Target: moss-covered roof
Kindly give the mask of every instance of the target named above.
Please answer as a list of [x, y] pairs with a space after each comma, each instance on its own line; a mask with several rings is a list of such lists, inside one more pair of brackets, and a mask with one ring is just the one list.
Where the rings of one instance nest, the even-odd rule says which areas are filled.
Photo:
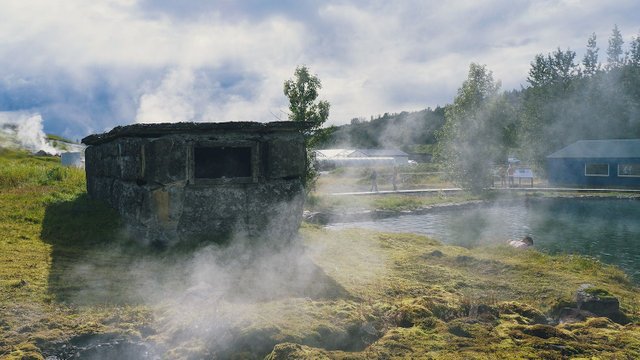
[[82, 143], [89, 145], [95, 145], [107, 142], [123, 137], [152, 137], [175, 134], [197, 134], [227, 132], [252, 132], [256, 133], [263, 132], [290, 132], [299, 131], [305, 129], [309, 126], [308, 123], [288, 121], [278, 121], [265, 123], [255, 122], [214, 122], [195, 123], [191, 122], [135, 124], [115, 127], [111, 131], [101, 134], [92, 134], [82, 139]]

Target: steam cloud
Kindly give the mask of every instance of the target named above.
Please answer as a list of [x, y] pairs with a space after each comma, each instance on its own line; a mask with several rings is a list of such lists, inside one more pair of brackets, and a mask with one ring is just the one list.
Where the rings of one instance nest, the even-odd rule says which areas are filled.
[[[244, 121], [271, 121], [275, 120], [269, 111], [280, 108], [282, 104], [281, 84], [282, 80], [278, 78], [265, 79], [252, 73], [240, 73], [234, 69], [223, 69], [218, 71], [202, 68], [177, 67], [168, 71], [159, 82], [148, 82], [140, 90], [139, 104], [135, 116], [135, 123], [192, 122]], [[222, 70], [226, 74], [221, 77]]]
[[141, 123], [168, 122], [193, 121], [196, 115], [195, 107], [201, 102], [203, 96], [198, 96], [198, 92], [194, 88], [195, 78], [193, 72], [185, 69], [175, 70], [168, 73], [157, 88], [141, 96], [140, 103], [136, 116], [136, 122]]
[[[273, 245], [280, 239], [272, 239], [272, 234], [279, 231], [269, 231], [259, 239], [246, 237], [243, 229], [236, 229], [236, 235], [226, 246], [214, 243], [202, 244], [198, 249], [189, 251], [170, 249], [165, 252], [131, 257], [129, 239], [125, 239], [124, 245], [108, 244], [103, 248], [92, 251], [64, 275], [70, 283], [83, 283], [82, 290], [71, 294], [69, 300], [78, 304], [103, 303], [107, 300], [131, 304], [140, 303], [149, 306], [153, 313], [154, 336], [148, 340], [152, 353], [160, 355], [191, 348], [198, 357], [206, 354], [223, 357], [239, 350], [260, 353], [271, 350], [274, 341], [260, 332], [261, 327], [273, 328], [272, 319], [264, 320], [263, 308], [273, 306], [286, 308], [288, 303], [348, 297], [347, 291], [315, 264], [313, 259], [325, 250], [321, 248], [305, 248], [297, 239], [287, 246]], [[289, 227], [288, 219], [271, 219], [270, 228]], [[287, 314], [279, 314], [273, 322], [285, 321]], [[117, 274], [104, 269], [118, 264]], [[250, 324], [257, 325], [257, 330], [245, 331]], [[286, 202], [274, 206], [287, 206]]]
[[17, 147], [26, 149], [31, 151], [36, 152], [41, 150], [51, 154], [58, 154], [61, 152], [52, 146], [47, 142], [42, 123], [43, 120], [40, 114], [33, 114], [22, 112], [0, 112], [0, 131], [4, 136], [0, 137], [0, 147]]

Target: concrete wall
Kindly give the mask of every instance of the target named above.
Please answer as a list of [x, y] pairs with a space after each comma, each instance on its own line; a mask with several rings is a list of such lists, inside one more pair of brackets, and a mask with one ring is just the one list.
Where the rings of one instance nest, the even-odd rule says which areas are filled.
[[[149, 137], [120, 137], [89, 146], [86, 150], [87, 189], [90, 196], [105, 201], [121, 214], [131, 232], [142, 239], [172, 244], [179, 241], [225, 241], [234, 236], [245, 236], [251, 239], [279, 245], [286, 244], [294, 237], [300, 224], [304, 199], [303, 178], [306, 158], [303, 138], [299, 132], [272, 132], [252, 134], [245, 131], [235, 132], [227, 129], [221, 133], [215, 131], [199, 134], [171, 134]], [[195, 147], [251, 148], [251, 176], [242, 178], [198, 178], [194, 176], [194, 151]]]

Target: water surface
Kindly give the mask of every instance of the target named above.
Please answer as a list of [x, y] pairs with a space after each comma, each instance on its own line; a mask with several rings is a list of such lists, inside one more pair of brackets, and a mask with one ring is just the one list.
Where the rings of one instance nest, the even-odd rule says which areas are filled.
[[581, 254], [595, 257], [606, 263], [615, 264], [624, 269], [636, 282], [640, 283], [640, 201], [628, 199], [539, 199], [535, 198], [521, 201], [500, 202], [487, 206], [447, 210], [428, 214], [408, 215], [371, 221], [333, 224], [326, 226], [331, 229], [358, 227], [394, 232], [409, 232], [431, 236], [445, 243], [469, 247], [502, 242], [506, 242], [510, 239], [518, 239], [528, 234], [532, 236], [537, 249], [551, 253]]

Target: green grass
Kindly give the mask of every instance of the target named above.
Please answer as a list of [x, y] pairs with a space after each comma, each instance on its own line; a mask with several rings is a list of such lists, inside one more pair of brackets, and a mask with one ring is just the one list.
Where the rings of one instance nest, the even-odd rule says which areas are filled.
[[[332, 250], [317, 262], [351, 294], [367, 301], [374, 326], [380, 326], [382, 337], [360, 352], [348, 353], [282, 343], [271, 355], [271, 359], [300, 358], [349, 358], [353, 359], [422, 357], [442, 359], [529, 358], [563, 358], [569, 355], [585, 358], [616, 358], [622, 356], [633, 358], [640, 355], [640, 327], [637, 323], [640, 307], [637, 289], [620, 270], [583, 257], [551, 256], [532, 251], [520, 251], [504, 246], [471, 250], [457, 247], [445, 246], [427, 238], [413, 235], [383, 234], [360, 230], [327, 233], [317, 228], [305, 229], [309, 246], [321, 246]], [[626, 312], [632, 315], [636, 322], [630, 325], [622, 326], [605, 319], [555, 326], [536, 323], [559, 306], [573, 302], [576, 290], [583, 283], [591, 283], [617, 296]], [[471, 309], [480, 305], [489, 310], [486, 318], [472, 315]], [[373, 308], [384, 309], [377, 313]]]
[[71, 336], [92, 331], [120, 331], [129, 326], [125, 322], [102, 328], [96, 325], [112, 309], [111, 305], [82, 309], [65, 304], [64, 299], [70, 297], [68, 278], [58, 277], [58, 273], [77, 262], [76, 256], [83, 256], [89, 246], [97, 241], [112, 240], [118, 220], [114, 213], [100, 204], [90, 201], [86, 196], [83, 170], [59, 166], [59, 158], [45, 157], [36, 157], [20, 151], [0, 150], [0, 265], [0, 307], [2, 311], [0, 318], [0, 358], [39, 358], [37, 342], [63, 340]]
[[[222, 298], [200, 293], [189, 266], [194, 258], [208, 253], [186, 250], [153, 250], [127, 237], [115, 212], [87, 197], [81, 170], [61, 168], [56, 159], [34, 157], [23, 153], [3, 151], [0, 160], [0, 359], [40, 359], [53, 344], [89, 336], [121, 337], [156, 345], [165, 359], [216, 358], [305, 358], [309, 359], [432, 358], [436, 359], [537, 358], [640, 358], [640, 299], [637, 289], [621, 270], [581, 256], [551, 256], [532, 251], [520, 251], [502, 246], [471, 249], [445, 245], [426, 237], [409, 234], [390, 234], [359, 230], [331, 231], [305, 224], [299, 232], [306, 251], [293, 259], [257, 258], [253, 260], [283, 270], [262, 278], [263, 268], [245, 269]], [[633, 323], [622, 326], [602, 317], [575, 324], [549, 325], [539, 323], [542, 317], [573, 301], [576, 289], [585, 282], [616, 297]], [[373, 197], [364, 205], [397, 209], [423, 205], [431, 199], [410, 200], [392, 197], [379, 204]], [[205, 272], [204, 284], [222, 273], [215, 267]], [[257, 287], [261, 296], [243, 296]], [[234, 257], [223, 257], [233, 265]]]
[[442, 192], [428, 194], [414, 195], [358, 195], [333, 196], [331, 195], [322, 195], [312, 194], [305, 204], [306, 209], [311, 211], [328, 212], [354, 212], [377, 209], [377, 210], [400, 211], [405, 211], [416, 210], [435, 205], [458, 203], [482, 199], [482, 196], [475, 196], [468, 193], [463, 193], [447, 194]]
[[[338, 168], [330, 172], [321, 174], [317, 180], [315, 192], [319, 195], [341, 192], [354, 192], [369, 191], [371, 188], [371, 183], [370, 176], [372, 169], [368, 168]], [[444, 174], [437, 169], [434, 164], [419, 164], [414, 166], [403, 166], [398, 168], [397, 187], [400, 190], [418, 189], [427, 188], [450, 188], [456, 186], [445, 178]], [[377, 174], [377, 185], [379, 190], [393, 190], [392, 180], [393, 169], [389, 167], [376, 168]]]
[[21, 188], [31, 186], [40, 186], [55, 185], [63, 192], [74, 192], [81, 191], [84, 185], [84, 174], [82, 170], [61, 166], [58, 158], [49, 156], [41, 157], [33, 156], [25, 152], [9, 150], [0, 148], [0, 189], [6, 189]]
[[51, 134], [47, 134], [46, 136], [48, 140], [59, 141], [69, 143], [75, 143], [75, 142], [69, 139], [56, 135]]

